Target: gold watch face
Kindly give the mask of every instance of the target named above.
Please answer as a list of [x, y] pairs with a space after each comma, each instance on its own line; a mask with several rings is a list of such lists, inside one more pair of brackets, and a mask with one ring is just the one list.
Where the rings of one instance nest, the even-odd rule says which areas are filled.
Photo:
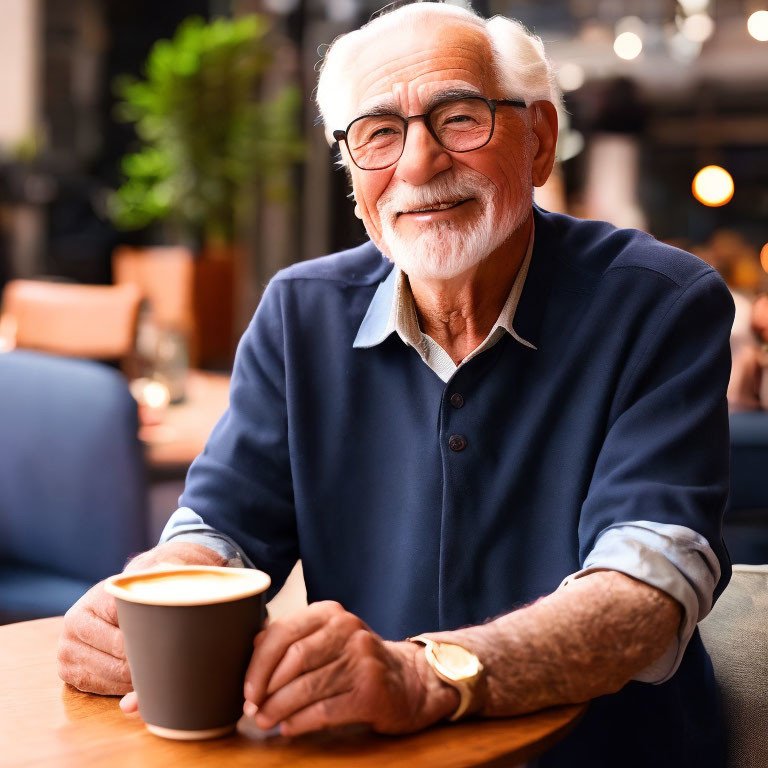
[[482, 666], [475, 655], [461, 646], [448, 643], [434, 643], [433, 654], [440, 671], [452, 680], [458, 681], [474, 677], [480, 673]]

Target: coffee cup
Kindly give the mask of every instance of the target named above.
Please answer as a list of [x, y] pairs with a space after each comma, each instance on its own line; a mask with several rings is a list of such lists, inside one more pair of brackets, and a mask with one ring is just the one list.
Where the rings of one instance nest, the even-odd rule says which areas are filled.
[[188, 740], [217, 738], [234, 730], [242, 713], [244, 676], [253, 651], [253, 639], [263, 626], [266, 613], [266, 593], [271, 578], [261, 570], [189, 565], [156, 568], [111, 576], [104, 587], [116, 600], [119, 625], [124, 637], [126, 654], [141, 716], [152, 733], [166, 738]]

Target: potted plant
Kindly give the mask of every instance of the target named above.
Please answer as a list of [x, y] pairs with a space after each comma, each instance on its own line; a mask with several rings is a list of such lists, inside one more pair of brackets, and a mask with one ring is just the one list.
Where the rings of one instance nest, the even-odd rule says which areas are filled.
[[267, 38], [268, 21], [262, 16], [252, 15], [231, 19], [218, 19], [209, 23], [195, 16], [181, 23], [171, 40], [158, 40], [147, 57], [144, 78], [124, 76], [116, 81], [118, 119], [134, 123], [140, 146], [122, 159], [123, 183], [109, 199], [110, 218], [121, 229], [138, 229], [160, 220], [166, 241], [189, 246], [196, 252], [194, 298], [197, 354], [202, 364], [225, 365], [232, 349], [233, 281], [238, 258], [237, 237], [242, 216], [252, 213], [259, 195], [284, 194], [285, 169], [301, 157], [298, 115], [300, 99], [297, 87], [285, 86], [267, 101], [259, 98], [261, 82], [273, 59]]

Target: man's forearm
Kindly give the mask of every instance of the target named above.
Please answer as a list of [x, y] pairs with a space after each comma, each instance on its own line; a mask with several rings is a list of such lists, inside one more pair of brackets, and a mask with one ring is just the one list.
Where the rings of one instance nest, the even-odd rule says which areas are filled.
[[643, 669], [661, 657], [677, 636], [682, 611], [676, 601], [658, 590], [615, 571], [600, 571], [580, 578], [533, 604], [483, 625], [443, 633], [427, 633], [430, 637], [460, 644], [477, 654], [486, 670], [481, 713], [487, 716], [513, 715], [561, 704], [583, 701], [618, 690]]

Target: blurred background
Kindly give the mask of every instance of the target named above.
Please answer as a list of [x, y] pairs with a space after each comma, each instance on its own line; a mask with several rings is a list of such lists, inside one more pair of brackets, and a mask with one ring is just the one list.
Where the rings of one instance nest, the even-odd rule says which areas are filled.
[[[220, 258], [235, 261], [233, 337], [242, 331], [268, 278], [280, 267], [360, 243], [365, 236], [348, 200], [345, 174], [333, 168], [312, 101], [319, 52], [338, 35], [365, 22], [380, 6], [363, 0], [167, 0], [163, 2], [103, 0], [0, 0], [4, 20], [0, 34], [0, 284], [12, 278], [48, 277], [88, 284], [113, 283], [115, 249], [120, 246], [183, 245], [199, 258], [205, 247], [231, 251]], [[543, 3], [479, 1], [473, 5], [483, 15], [501, 13], [518, 18], [544, 40], [565, 96], [559, 167], [552, 185], [538, 196], [543, 206], [644, 229], [713, 261], [735, 288], [753, 292], [763, 285], [760, 251], [768, 240], [768, 3], [760, 0], [558, 0]], [[257, 28], [224, 31], [217, 43], [182, 31], [190, 15], [208, 24], [255, 15], [261, 15]], [[714, 164], [728, 173], [709, 179], [710, 204], [691, 189], [697, 171]], [[149, 93], [131, 92], [125, 77], [144, 78], [151, 72]], [[248, 101], [262, 107], [263, 115], [245, 115]], [[215, 366], [227, 357], [203, 350]], [[254, 127], [259, 133], [254, 147], [245, 134]], [[228, 106], [222, 115], [220, 100], [242, 100]], [[241, 81], [233, 89], [231, 72], [237, 70]]]
[[[176, 501], [186, 469], [224, 408], [234, 348], [271, 276], [283, 266], [359, 244], [366, 238], [348, 197], [348, 184], [323, 136], [313, 99], [318, 61], [333, 38], [366, 22], [381, 6], [365, 0], [0, 0], [0, 352], [0, 386], [3, 401], [16, 419], [25, 396], [33, 419], [44, 395], [28, 383], [50, 379], [57, 394], [78, 388], [63, 384], [67, 371], [11, 373], [9, 361], [35, 356], [95, 362], [116, 373], [139, 407], [137, 426], [126, 426], [127, 440], [139, 438], [141, 465], [130, 482], [123, 463], [115, 488], [139, 482], [148, 492], [136, 500], [135, 549], [155, 539]], [[545, 208], [646, 230], [664, 241], [690, 251], [716, 266], [731, 288], [738, 308], [733, 337], [734, 372], [729, 393], [731, 409], [754, 416], [768, 404], [768, 232], [768, 0], [477, 0], [472, 6], [482, 14], [515, 16], [544, 40], [565, 99], [555, 174], [535, 198]], [[39, 453], [50, 432], [31, 440], [26, 460], [20, 437], [0, 421], [0, 464], [16, 481], [54, 487]], [[0, 558], [46, 566], [23, 526], [15, 533], [10, 503], [0, 500]], [[768, 508], [768, 490], [754, 485], [768, 454], [768, 423], [755, 436], [753, 419], [747, 443], [755, 463], [741, 482], [752, 489], [741, 506]], [[87, 438], [82, 411], [92, 409], [92, 398], [68, 407], [74, 423], [63, 430], [65, 443]], [[130, 535], [110, 567], [119, 571]], [[60, 466], [63, 448], [50, 461]]]

